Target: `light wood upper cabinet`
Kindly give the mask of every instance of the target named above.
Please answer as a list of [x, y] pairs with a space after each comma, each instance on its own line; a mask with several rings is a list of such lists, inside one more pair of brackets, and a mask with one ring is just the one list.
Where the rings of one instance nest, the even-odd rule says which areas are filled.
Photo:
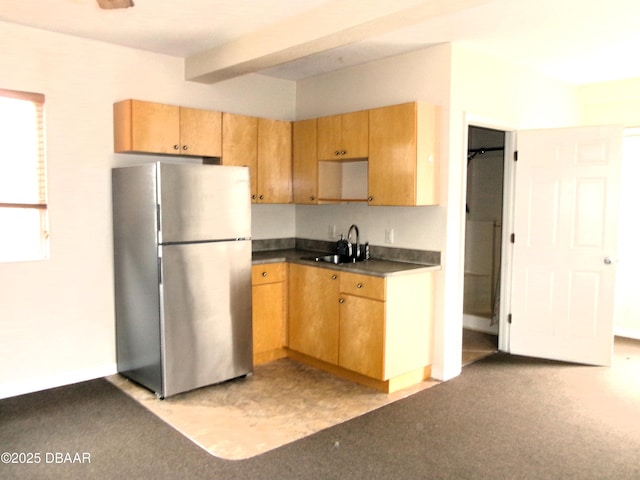
[[292, 193], [291, 154], [291, 122], [267, 119], [230, 113], [224, 113], [222, 117], [222, 165], [248, 166], [250, 171], [252, 203], [291, 203]]
[[290, 264], [289, 277], [290, 292], [289, 297], [289, 335], [288, 344], [289, 348], [296, 351], [334, 365], [338, 364], [339, 319], [339, 304], [337, 300], [339, 292], [339, 277], [337, 272], [327, 269], [294, 264]]
[[317, 141], [317, 119], [297, 121], [293, 123], [293, 200], [295, 204], [316, 204], [318, 201], [318, 164]]
[[221, 128], [222, 112], [180, 107], [180, 139], [182, 154], [207, 157], [221, 157], [222, 146]]
[[115, 153], [132, 152], [181, 155], [208, 157], [221, 157], [221, 112], [196, 109], [130, 99], [115, 103], [113, 108], [114, 120], [114, 149]]
[[258, 118], [258, 168], [257, 195], [259, 203], [271, 203], [286, 204], [292, 202], [292, 123], [287, 121]]
[[256, 265], [252, 266], [252, 307], [253, 329], [253, 351], [254, 365], [285, 357], [286, 334], [287, 302], [288, 294], [287, 273], [288, 269], [286, 263], [274, 263], [276, 264]]
[[344, 160], [368, 157], [369, 117], [367, 110], [355, 112], [318, 118], [317, 125], [318, 160]]
[[257, 190], [257, 178], [254, 174], [257, 168], [258, 128], [258, 117], [227, 113], [222, 114], [222, 154], [221, 161], [222, 165], [241, 166], [246, 166], [250, 168], [251, 172], [251, 189], [253, 193]]
[[400, 206], [437, 205], [439, 201], [438, 180], [439, 163], [438, 156], [439, 151], [437, 123], [438, 119], [438, 107], [431, 105], [414, 102], [369, 110], [369, 156], [368, 175], [369, 205], [396, 205]]

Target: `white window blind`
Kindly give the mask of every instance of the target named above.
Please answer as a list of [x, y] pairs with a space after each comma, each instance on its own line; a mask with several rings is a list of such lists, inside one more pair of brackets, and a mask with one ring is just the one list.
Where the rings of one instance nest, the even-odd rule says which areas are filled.
[[44, 113], [45, 96], [41, 94], [0, 89], [0, 262], [31, 260], [48, 258], [48, 226], [47, 203]]

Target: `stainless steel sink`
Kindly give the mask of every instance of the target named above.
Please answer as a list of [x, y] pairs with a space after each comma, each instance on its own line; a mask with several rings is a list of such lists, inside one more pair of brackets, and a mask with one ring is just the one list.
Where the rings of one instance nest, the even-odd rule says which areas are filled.
[[334, 255], [329, 255], [309, 257], [302, 257], [303, 260], [336, 264], [351, 263], [354, 261], [347, 256], [332, 254]]

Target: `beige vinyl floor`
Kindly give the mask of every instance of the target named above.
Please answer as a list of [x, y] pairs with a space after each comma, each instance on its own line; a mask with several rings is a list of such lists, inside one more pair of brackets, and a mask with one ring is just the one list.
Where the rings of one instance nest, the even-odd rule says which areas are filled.
[[[236, 460], [252, 457], [363, 414], [437, 384], [437, 381], [425, 381], [418, 385], [390, 394], [381, 393], [289, 359], [281, 359], [256, 367], [250, 376], [180, 394], [163, 400], [158, 399], [152, 392], [119, 375], [108, 377], [110, 381], [160, 418], [204, 449], [217, 457]], [[491, 336], [465, 331], [463, 338], [463, 365], [495, 352]]]
[[250, 376], [180, 394], [163, 400], [158, 399], [150, 391], [119, 375], [109, 376], [109, 380], [153, 413], [204, 449], [217, 457], [236, 460], [248, 458], [265, 452], [329, 427], [343, 422], [432, 386], [439, 382], [429, 380], [392, 394], [386, 394], [337, 377], [289, 359], [280, 359], [254, 368], [254, 373]]

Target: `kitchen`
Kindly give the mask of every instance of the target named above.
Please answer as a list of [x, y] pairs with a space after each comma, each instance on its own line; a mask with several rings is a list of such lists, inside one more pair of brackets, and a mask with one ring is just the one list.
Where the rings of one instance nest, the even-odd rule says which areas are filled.
[[[373, 205], [436, 205], [438, 201], [438, 107], [415, 102], [296, 122], [290, 122], [127, 99], [114, 104], [114, 150], [122, 154], [167, 153], [173, 161], [203, 156], [204, 166], [163, 163], [113, 170], [117, 356], [118, 370], [163, 397], [250, 373], [248, 349], [250, 317], [247, 292], [237, 290], [247, 283], [247, 250], [253, 249], [253, 364], [285, 356], [292, 356], [390, 393], [430, 378], [434, 301], [432, 271], [439, 269], [439, 252], [372, 247], [362, 239], [356, 223], [337, 242], [283, 238], [239, 242], [250, 238], [248, 201], [265, 204], [293, 202], [342, 204], [358, 202]], [[279, 296], [259, 295], [274, 274], [287, 293]], [[228, 350], [229, 361], [211, 359], [210, 354]], [[364, 164], [367, 175], [351, 171], [352, 164]], [[174, 337], [189, 339], [186, 353]], [[230, 305], [223, 298], [209, 299], [230, 290]], [[300, 185], [311, 186], [310, 193], [301, 194]], [[163, 293], [144, 295], [138, 293], [157, 289]], [[219, 339], [196, 347], [205, 338]], [[193, 359], [181, 367], [177, 366], [193, 354]]]
[[[81, 39], [2, 22], [3, 44], [12, 46], [0, 53], [5, 88], [45, 92], [47, 98], [51, 244], [51, 258], [47, 261], [4, 265], [0, 274], [0, 287], [13, 295], [3, 298], [1, 315], [3, 330], [2, 396], [11, 396], [115, 373], [115, 359], [110, 168], [140, 162], [128, 154], [113, 154], [113, 103], [126, 97], [287, 120], [315, 117], [419, 100], [440, 106], [441, 146], [441, 205], [425, 207], [370, 207], [363, 205], [254, 205], [252, 209], [253, 239], [295, 238], [327, 239], [327, 225], [336, 225], [339, 233], [355, 222], [371, 245], [385, 245], [385, 230], [394, 228], [394, 247], [441, 251], [443, 269], [436, 274], [433, 377], [445, 380], [460, 373], [461, 297], [460, 281], [462, 242], [460, 212], [464, 211], [463, 164], [450, 159], [464, 158], [465, 112], [472, 112], [476, 121], [513, 128], [564, 126], [583, 123], [580, 91], [576, 87], [455, 44], [445, 44], [293, 83], [261, 75], [250, 75], [208, 86], [185, 81], [182, 59]], [[483, 71], [468, 82], [469, 72]]]

